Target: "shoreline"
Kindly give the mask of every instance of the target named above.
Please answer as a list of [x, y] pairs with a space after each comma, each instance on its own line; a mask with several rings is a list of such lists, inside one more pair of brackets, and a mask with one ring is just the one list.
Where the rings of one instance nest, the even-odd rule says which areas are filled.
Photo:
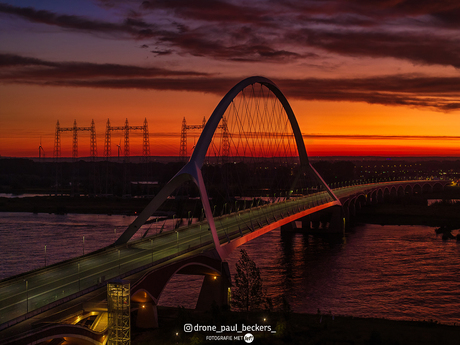
[[67, 213], [90, 214], [105, 214], [134, 215], [142, 211], [152, 198], [131, 198], [113, 197], [109, 198], [99, 197], [83, 197], [57, 196], [36, 196], [34, 197], [10, 198], [0, 197], [0, 212], [17, 212], [67, 214]]
[[361, 223], [385, 225], [424, 225], [436, 227], [446, 226], [455, 229], [460, 229], [460, 203], [448, 204], [444, 204], [440, 203], [429, 206], [423, 205], [385, 204], [371, 205], [363, 207], [357, 214], [355, 221]]

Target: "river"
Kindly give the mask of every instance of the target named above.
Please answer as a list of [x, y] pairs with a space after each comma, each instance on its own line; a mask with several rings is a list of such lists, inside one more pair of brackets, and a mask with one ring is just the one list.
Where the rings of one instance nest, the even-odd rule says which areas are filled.
[[[442, 241], [440, 235], [436, 235], [433, 227], [421, 226], [385, 226], [365, 224], [356, 226], [347, 234], [344, 242], [300, 234], [284, 233], [277, 229], [242, 246], [259, 267], [267, 295], [273, 299], [275, 306], [279, 306], [284, 295], [295, 312], [316, 313], [318, 309], [322, 312], [360, 317], [374, 317], [401, 320], [434, 320], [445, 323], [460, 323], [460, 243], [453, 241]], [[0, 279], [41, 267], [47, 265], [77, 256], [100, 248], [112, 243], [119, 234], [133, 221], [134, 217], [111, 215], [88, 215], [70, 214], [66, 215], [15, 213], [0, 213]], [[202, 278], [176, 275], [167, 286], [160, 300], [160, 305], [194, 307]], [[240, 253], [237, 249], [227, 260], [233, 275]], [[149, 233], [158, 231], [154, 224]]]

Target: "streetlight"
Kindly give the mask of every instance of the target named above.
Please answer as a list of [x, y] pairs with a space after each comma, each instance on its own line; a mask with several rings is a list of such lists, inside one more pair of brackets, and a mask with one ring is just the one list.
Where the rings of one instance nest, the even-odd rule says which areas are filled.
[[26, 311], [28, 314], [28, 304], [29, 306], [28, 301], [28, 282], [29, 281], [25, 280], [26, 286]]
[[79, 290], [79, 291], [81, 290], [80, 285], [80, 263], [77, 263], [78, 278]]
[[85, 252], [84, 247], [85, 242], [85, 238], [83, 235], [83, 256]]
[[47, 246], [45, 244], [44, 248], [45, 258], [45, 268], [47, 264], [47, 251], [46, 250]]
[[150, 241], [152, 252], [152, 263], [153, 265], [154, 257], [153, 242], [153, 239], [150, 239]]
[[120, 274], [121, 267], [120, 258], [120, 251], [118, 248], [118, 256], [119, 270], [119, 276]]
[[179, 252], [178, 240], [179, 236], [179, 232], [177, 230], [176, 232], [176, 241], [177, 251]]

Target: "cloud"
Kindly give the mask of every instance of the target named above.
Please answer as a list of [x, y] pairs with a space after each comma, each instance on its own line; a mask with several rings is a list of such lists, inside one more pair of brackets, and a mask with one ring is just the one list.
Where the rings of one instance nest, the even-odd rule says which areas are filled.
[[52, 62], [34, 58], [20, 56], [12, 54], [0, 54], [0, 81], [11, 83], [40, 83], [41, 80], [52, 83], [61, 80], [70, 82], [75, 79], [81, 80], [84, 79], [90, 80], [103, 77], [120, 78], [141, 78], [190, 76], [194, 77], [207, 75], [208, 74], [192, 71], [178, 71], [152, 67], [142, 67], [129, 65], [111, 64], [103, 64], [80, 62]]
[[[304, 1], [302, 0], [288, 0], [282, 2], [284, 9], [294, 11], [299, 15], [299, 18], [323, 21], [333, 24], [344, 25], [351, 24], [359, 26], [379, 26], [389, 21], [398, 21], [399, 25], [404, 24], [401, 19], [407, 24], [425, 27], [459, 28], [460, 24], [458, 20], [460, 13], [460, 3], [456, 1], [408, 0], [378, 0], [374, 1], [360, 0]], [[279, 1], [275, 0], [270, 2], [279, 5]]]
[[377, 58], [388, 57], [403, 59], [422, 64], [433, 65], [431, 64], [448, 65], [460, 68], [460, 43], [458, 38], [451, 38], [435, 36], [425, 33], [414, 33], [400, 32], [394, 33], [370, 31], [323, 31], [308, 29], [301, 29], [290, 33], [286, 36], [289, 41], [294, 42], [302, 42], [307, 45], [326, 50], [330, 52], [346, 55]]
[[[191, 71], [177, 71], [159, 68], [112, 64], [101, 64], [78, 62], [54, 62], [9, 54], [0, 54], [0, 82], [39, 85], [117, 89], [142, 89], [184, 91], [210, 93], [224, 96], [241, 79], [234, 77], [224, 77]], [[339, 78], [319, 79], [315, 78], [293, 79], [277, 79], [276, 83], [288, 99], [361, 102], [397, 106], [405, 106], [434, 109], [439, 111], [448, 112], [460, 109], [460, 77], [435, 77], [419, 75], [394, 75], [362, 78]]]
[[326, 79], [280, 80], [276, 83], [288, 98], [310, 100], [347, 101], [356, 102], [365, 102], [371, 104], [378, 104], [396, 106], [425, 107], [445, 112], [460, 109], [460, 77], [435, 77], [404, 75], [394, 75], [381, 77]]
[[196, 0], [192, 1], [186, 0], [151, 0], [142, 2], [142, 8], [148, 10], [160, 10], [158, 9], [168, 10], [173, 13], [178, 17], [208, 22], [229, 23], [248, 23], [262, 25], [268, 25], [270, 10], [262, 7], [249, 6], [233, 3], [229, 1], [213, 0]]
[[[242, 62], [292, 62], [318, 57], [327, 53], [368, 58], [392, 58], [406, 60], [416, 64], [460, 67], [460, 44], [457, 30], [435, 30], [437, 28], [460, 28], [460, 3], [450, 1], [406, 0], [395, 1], [391, 0], [373, 1], [358, 0], [338, 1], [306, 1], [294, 0], [280, 1], [270, 0], [253, 2], [249, 6], [237, 1], [209, 0], [186, 1], [154, 0], [141, 2], [129, 0], [100, 0], [99, 4], [106, 9], [125, 8], [124, 14], [117, 23], [71, 15], [63, 15], [44, 10], [0, 4], [0, 12], [19, 17], [30, 21], [93, 34], [104, 35], [121, 39], [152, 40], [148, 45], [155, 45], [154, 53], [158, 56], [173, 54], [210, 58], [218, 60]], [[428, 26], [435, 29], [427, 30]]]
[[171, 55], [174, 52], [171, 50], [154, 50], [150, 51], [153, 53], [157, 56]]
[[158, 35], [156, 26], [144, 22], [136, 19], [126, 18], [124, 23], [112, 23], [94, 19], [90, 19], [74, 15], [64, 15], [58, 14], [45, 10], [37, 10], [31, 7], [19, 7], [0, 3], [0, 13], [3, 13], [20, 17], [31, 22], [38, 23], [91, 33], [118, 35], [128, 35], [137, 39], [149, 37], [154, 37]]

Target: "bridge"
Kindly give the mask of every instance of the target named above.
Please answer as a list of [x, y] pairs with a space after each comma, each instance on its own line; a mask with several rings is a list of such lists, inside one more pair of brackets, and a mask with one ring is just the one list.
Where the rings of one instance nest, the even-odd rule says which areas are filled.
[[[299, 127], [288, 101], [273, 82], [263, 77], [251, 77], [235, 85], [220, 102], [206, 124], [189, 160], [153, 199], [113, 245], [77, 258], [3, 280], [0, 284], [0, 336], [12, 344], [33, 343], [64, 336], [81, 338], [95, 344], [104, 343], [107, 339], [102, 331], [83, 327], [75, 320], [91, 313], [101, 316], [106, 314], [107, 283], [115, 279], [123, 279], [130, 282], [130, 296], [131, 310], [138, 310], [136, 323], [141, 327], [158, 327], [156, 305], [165, 286], [174, 274], [196, 274], [205, 276], [196, 308], [207, 309], [214, 303], [227, 304], [231, 283], [229, 268], [225, 260], [235, 248], [276, 228], [310, 231], [343, 233], [346, 222], [363, 204], [381, 202], [387, 197], [441, 190], [450, 182], [431, 180], [403, 181], [389, 181], [359, 184], [332, 189], [326, 184], [310, 163]], [[149, 235], [152, 223], [158, 221], [157, 212], [172, 211], [174, 224], [172, 229]], [[28, 330], [38, 318], [46, 321], [46, 326]], [[140, 239], [132, 239], [137, 232], [143, 233]], [[60, 327], [63, 319], [67, 325]]]

